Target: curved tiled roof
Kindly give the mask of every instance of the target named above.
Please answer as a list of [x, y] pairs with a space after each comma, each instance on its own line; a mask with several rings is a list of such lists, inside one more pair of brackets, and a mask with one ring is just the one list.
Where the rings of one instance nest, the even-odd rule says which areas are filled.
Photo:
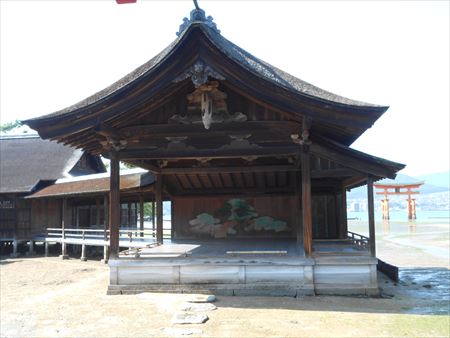
[[354, 100], [341, 96], [332, 93], [315, 86], [283, 71], [256, 57], [234, 44], [225, 38], [216, 30], [210, 27], [202, 21], [193, 21], [189, 25], [172, 43], [156, 56], [127, 75], [108, 87], [85, 99], [71, 106], [47, 115], [27, 120], [24, 122], [49, 118], [64, 115], [89, 106], [106, 98], [132, 83], [157, 67], [167, 57], [174, 51], [181, 42], [184, 39], [195, 29], [200, 29], [209, 40], [216, 47], [229, 58], [247, 70], [258, 76], [264, 80], [271, 82], [292, 92], [306, 97], [335, 104], [356, 107], [387, 108], [382, 106]]

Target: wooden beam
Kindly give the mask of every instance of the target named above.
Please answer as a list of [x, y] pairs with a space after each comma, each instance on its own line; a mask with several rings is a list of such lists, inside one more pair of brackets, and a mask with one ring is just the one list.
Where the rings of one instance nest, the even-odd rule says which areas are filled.
[[155, 166], [148, 163], [143, 160], [139, 160], [141, 161], [124, 161], [126, 162], [133, 165], [140, 167], [149, 171], [153, 173], [161, 173], [161, 168]]
[[96, 133], [107, 138], [114, 138], [118, 139], [119, 137], [117, 130], [108, 125], [104, 123], [97, 125], [94, 129], [95, 133]]
[[172, 195], [177, 196], [205, 196], [228, 195], [245, 195], [250, 196], [254, 195], [275, 194], [290, 194], [294, 193], [295, 187], [284, 187], [276, 188], [278, 187], [268, 188], [257, 188], [235, 187], [237, 188], [203, 189], [197, 189], [178, 191], [173, 191]]
[[361, 173], [366, 174], [371, 174], [377, 176], [393, 178], [395, 177], [395, 172], [391, 170], [386, 169], [385, 167], [378, 164], [374, 163], [374, 161], [369, 162], [368, 160], [356, 158], [356, 157], [339, 149], [332, 149], [318, 143], [313, 141], [314, 142], [310, 145], [311, 153], [316, 155], [339, 164], [346, 168], [349, 168]]
[[352, 177], [344, 180], [342, 183], [345, 189], [352, 189], [353, 187], [358, 185], [365, 181], [367, 176], [359, 175]]
[[235, 173], [258, 172], [266, 172], [289, 171], [299, 171], [294, 165], [267, 165], [265, 166], [251, 166], [229, 167], [200, 167], [194, 168], [190, 167], [184, 168], [165, 168], [161, 169], [161, 173], [166, 175], [169, 174], [182, 174], [191, 173], [200, 174], [223, 173]]
[[163, 181], [163, 176], [160, 174], [156, 174], [156, 189], [155, 193], [156, 201], [156, 236], [157, 242], [162, 244], [163, 242], [163, 205], [162, 190], [163, 184], [162, 179]]
[[120, 176], [119, 161], [119, 157], [117, 152], [111, 152], [110, 159], [110, 192], [109, 205], [110, 237], [110, 248], [109, 252], [110, 258], [117, 259], [119, 255], [119, 238], [120, 216]]
[[338, 168], [336, 169], [315, 170], [311, 170], [311, 177], [312, 179], [323, 178], [340, 178], [351, 177], [357, 174], [359, 174], [358, 173], [352, 170], [343, 168]]
[[208, 137], [223, 136], [227, 136], [231, 134], [242, 133], [261, 133], [273, 132], [281, 135], [288, 136], [298, 130], [300, 124], [290, 121], [247, 121], [245, 122], [234, 122], [216, 123], [211, 125], [209, 130], [206, 130], [202, 124], [171, 124], [149, 125], [140, 125], [123, 128], [118, 131], [120, 137], [129, 140], [156, 139], [177, 136], [185, 136], [190, 137], [203, 136]]
[[303, 243], [306, 257], [310, 257], [312, 253], [312, 214], [311, 191], [310, 161], [310, 155], [308, 150], [303, 147], [301, 154], [301, 172], [302, 194], [302, 213], [303, 235]]
[[375, 226], [374, 209], [374, 205], [373, 182], [373, 178], [369, 175], [367, 179], [367, 190], [368, 208], [368, 212], [369, 234], [369, 241], [370, 253], [372, 257], [376, 257], [375, 234]]
[[121, 151], [121, 160], [144, 160], [163, 159], [170, 160], [187, 159], [212, 158], [217, 159], [238, 158], [251, 156], [264, 157], [285, 157], [298, 155], [298, 147], [293, 145], [291, 146], [270, 147], [235, 149], [203, 149], [175, 151], [166, 149], [146, 150], [133, 150], [125, 149]]

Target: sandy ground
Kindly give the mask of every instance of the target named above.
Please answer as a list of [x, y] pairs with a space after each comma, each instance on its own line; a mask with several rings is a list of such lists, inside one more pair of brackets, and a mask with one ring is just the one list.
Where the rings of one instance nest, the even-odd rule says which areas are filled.
[[[177, 336], [190, 331], [191, 336], [210, 337], [300, 337], [304, 336], [329, 337], [449, 337], [450, 333], [448, 248], [439, 244], [448, 231], [448, 226], [441, 229], [441, 234], [430, 234], [431, 230], [426, 231], [424, 244], [415, 237], [390, 232], [379, 237], [377, 249], [385, 261], [401, 265], [401, 283], [395, 284], [379, 275], [383, 298], [365, 298], [320, 296], [299, 298], [277, 297], [230, 297], [220, 296], [215, 303], [217, 310], [206, 312], [210, 319], [204, 324], [177, 325], [171, 323], [173, 316], [180, 312], [189, 295], [148, 293], [137, 295], [106, 296], [108, 267], [98, 261], [82, 262], [75, 258], [65, 261], [56, 257], [4, 258], [0, 261], [1, 292], [0, 305], [0, 337], [121, 337], [154, 337]], [[435, 246], [445, 251], [433, 250]], [[434, 244], [433, 235], [438, 243]]]

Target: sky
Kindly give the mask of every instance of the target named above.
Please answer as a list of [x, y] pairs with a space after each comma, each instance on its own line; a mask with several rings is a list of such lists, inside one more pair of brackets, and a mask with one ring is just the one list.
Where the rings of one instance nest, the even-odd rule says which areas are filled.
[[[213, 17], [223, 36], [259, 58], [295, 76], [324, 89], [349, 98], [389, 106], [389, 110], [351, 146], [355, 149], [408, 165], [402, 173], [414, 176], [450, 170], [449, 77], [450, 1], [259, 1], [238, 1], [198, 0], [200, 7]], [[194, 6], [192, 0], [139, 0], [134, 4], [119, 5], [113, 0], [62, 0], [44, 1], [0, 0], [0, 123], [44, 115], [69, 106], [108, 86], [154, 56], [174, 40], [180, 24]]]

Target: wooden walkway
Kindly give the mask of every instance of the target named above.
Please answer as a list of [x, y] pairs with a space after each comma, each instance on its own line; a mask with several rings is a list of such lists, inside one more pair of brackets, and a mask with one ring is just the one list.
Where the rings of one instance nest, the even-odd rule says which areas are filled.
[[[93, 229], [93, 228], [64, 229], [60, 228], [47, 228], [45, 233], [36, 235], [29, 238], [20, 238], [14, 237], [1, 239], [4, 242], [11, 243], [13, 247], [13, 251], [10, 257], [18, 257], [19, 253], [18, 248], [21, 243], [26, 243], [29, 247], [28, 256], [34, 254], [34, 246], [36, 242], [43, 242], [45, 246], [45, 256], [49, 255], [49, 245], [57, 243], [61, 245], [61, 258], [65, 259], [68, 258], [67, 251], [67, 245], [81, 245], [81, 255], [80, 259], [84, 261], [87, 260], [86, 253], [87, 246], [100, 247], [104, 248], [103, 258], [104, 262], [108, 262], [108, 252], [110, 243], [109, 238], [109, 231], [102, 228]], [[151, 247], [156, 245], [156, 231], [151, 228], [144, 228], [143, 230], [136, 228], [121, 228], [119, 231], [119, 248], [128, 248], [130, 252], [139, 248], [144, 248]], [[170, 228], [165, 228], [164, 231], [166, 238], [170, 238]]]

